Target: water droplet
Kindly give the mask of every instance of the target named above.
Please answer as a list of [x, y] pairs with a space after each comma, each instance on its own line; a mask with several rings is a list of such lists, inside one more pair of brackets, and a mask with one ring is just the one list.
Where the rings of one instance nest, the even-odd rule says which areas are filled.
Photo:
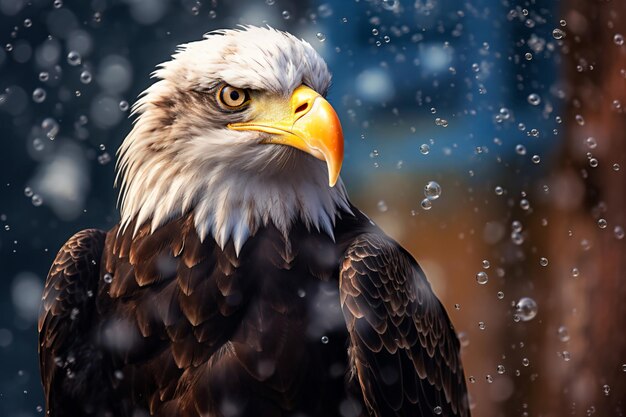
[[44, 149], [44, 145], [43, 141], [39, 138], [35, 138], [33, 141], [33, 149], [38, 152], [43, 150]]
[[324, 33], [320, 32], [319, 31], [316, 35], [317, 39], [321, 42], [324, 42], [326, 39], [326, 37]]
[[530, 207], [529, 201], [526, 199], [521, 199], [520, 202], [520, 207], [524, 210], [528, 210]]
[[609, 396], [610, 394], [610, 386], [608, 384], [604, 384], [606, 385], [603, 385], [603, 392], [605, 396]]
[[28, 28], [32, 26], [32, 20], [28, 18], [26, 18], [23, 23], [25, 25], [23, 26]]
[[478, 326], [480, 330], [484, 330], [486, 327], [485, 323], [481, 321], [478, 324]]
[[54, 8], [61, 8], [63, 5], [63, 1], [61, 0], [54, 0], [53, 5]]
[[516, 314], [521, 320], [526, 322], [532, 320], [536, 316], [538, 311], [538, 307], [535, 301], [531, 298], [527, 297], [522, 297], [517, 303], [515, 307], [516, 309]]
[[442, 407], [438, 406], [435, 406], [433, 410], [434, 414], [439, 415], [443, 414], [442, 413]]
[[421, 201], [421, 205], [422, 209], [426, 210], [430, 210], [432, 207], [432, 202], [430, 199], [426, 198]]
[[52, 118], [47, 118], [42, 121], [41, 127], [43, 131], [48, 138], [52, 140], [55, 138], [59, 131], [59, 126], [57, 122]]
[[597, 223], [598, 225], [601, 229], [605, 229], [606, 228], [608, 224], [606, 220], [602, 218], [600, 218]]
[[614, 35], [613, 40], [616, 45], [621, 46], [624, 44], [624, 37], [623, 35], [618, 33]]
[[560, 341], [562, 342], [566, 342], [570, 340], [570, 338], [568, 330], [565, 326], [560, 326], [558, 329], [557, 333]]
[[387, 10], [396, 11], [399, 6], [399, 0], [382, 0], [382, 6]]
[[583, 126], [585, 124], [585, 120], [584, 120], [583, 116], [578, 114], [578, 115], [575, 116], [575, 119], [578, 125]]
[[497, 298], [500, 299], [500, 300], [504, 298], [504, 293], [501, 291], [500, 290], [497, 294]]
[[33, 194], [31, 198], [31, 201], [34, 206], [37, 207], [41, 206], [43, 203], [43, 199], [37, 194]]
[[620, 169], [620, 165], [618, 163], [614, 163], [612, 167], [614, 171], [619, 171]]
[[476, 381], [475, 377], [471, 376], [468, 379], [470, 383], [475, 383]]
[[46, 91], [42, 88], [37, 88], [33, 91], [32, 95], [33, 101], [37, 103], [41, 103], [45, 101], [47, 95]]
[[111, 160], [111, 157], [109, 153], [108, 152], [104, 152], [104, 153], [98, 156], [97, 158], [98, 162], [100, 165], [104, 165], [108, 164]]
[[623, 227], [618, 225], [614, 227], [614, 234], [617, 239], [620, 240], [624, 238], [625, 234]]
[[486, 380], [490, 385], [493, 381], [493, 377], [489, 374], [487, 375], [486, 376]]
[[282, 10], [282, 15], [283, 19], [287, 20], [291, 18], [289, 11], [285, 10], [283, 12]]
[[533, 155], [531, 159], [534, 164], [539, 164], [541, 160], [540, 156], [538, 155]]
[[487, 260], [483, 260], [482, 263], [483, 268], [485, 269], [489, 269], [490, 265], [490, 262]]
[[562, 27], [565, 27], [567, 24], [566, 20], [560, 20], [560, 22], [559, 22]]
[[325, 335], [321, 337], [321, 342], [324, 344], [328, 344], [329, 340], [329, 338]]
[[423, 144], [421, 145], [420, 146], [420, 153], [424, 155], [427, 155], [429, 153], [430, 149], [429, 145], [427, 144]]
[[377, 207], [380, 212], [384, 212], [388, 211], [388, 207], [385, 201], [384, 200], [381, 200], [377, 203]]
[[69, 65], [74, 66], [80, 65], [82, 61], [82, 58], [80, 54], [76, 51], [70, 51], [67, 56], [67, 61]]
[[505, 192], [504, 191], [502, 187], [500, 186], [496, 186], [495, 189], [495, 194], [500, 196], [501, 195]]
[[517, 144], [515, 149], [516, 153], [520, 155], [525, 155], [526, 153], [526, 149], [524, 145], [521, 144]]
[[81, 83], [85, 84], [89, 84], [92, 80], [92, 75], [89, 71], [85, 70], [86, 71], [82, 71], [80, 75], [80, 79]]
[[536, 106], [540, 104], [541, 102], [541, 98], [538, 94], [534, 93], [532, 93], [528, 95], [527, 99], [528, 103], [534, 106]]
[[109, 273], [105, 273], [103, 277], [104, 282], [108, 284], [112, 283], [113, 279], [113, 276]]
[[128, 111], [130, 106], [129, 107], [129, 103], [125, 100], [121, 100], [119, 104], [119, 109], [124, 112]]
[[547, 266], [549, 262], [547, 258], [543, 257], [541, 257], [540, 260], [540, 264], [542, 267], [546, 267]]
[[275, 4], [275, 0], [267, 0], [265, 1], [267, 5], [271, 6]]
[[572, 267], [571, 273], [572, 277], [576, 278], [577, 277], [580, 275], [580, 272], [578, 268], [574, 267], [573, 269]]
[[484, 285], [488, 282], [488, 274], [483, 271], [481, 271], [476, 274], [476, 280], [479, 284]]
[[595, 149], [597, 146], [597, 142], [595, 138], [593, 137], [587, 137], [585, 141], [586, 145], [591, 149]]
[[553, 38], [559, 40], [565, 37], [566, 35], [566, 34], [563, 30], [559, 28], [555, 28], [552, 32], [552, 34]]
[[24, 192], [24, 193], [26, 197], [31, 197], [33, 194], [33, 190], [29, 187], [25, 187]]
[[529, 359], [527, 358], [523, 358], [522, 361], [522, 365], [526, 367], [528, 367], [530, 363]]
[[440, 185], [437, 182], [433, 181], [429, 181], [424, 188], [424, 194], [427, 199], [431, 200], [435, 200], [439, 198], [441, 194], [442, 190]]
[[598, 160], [595, 158], [590, 158], [589, 160], [589, 164], [592, 168], [596, 168], [598, 165]]
[[505, 372], [505, 367], [502, 365], [498, 365], [497, 368], [497, 373], [500, 374], [504, 374]]

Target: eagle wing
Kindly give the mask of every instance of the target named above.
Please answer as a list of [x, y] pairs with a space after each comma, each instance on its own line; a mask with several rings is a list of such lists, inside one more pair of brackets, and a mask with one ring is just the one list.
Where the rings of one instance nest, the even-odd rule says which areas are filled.
[[366, 233], [355, 238], [346, 251], [341, 267], [340, 278], [340, 300], [350, 337], [350, 357], [353, 376], [357, 378], [370, 414], [377, 417], [407, 416], [470, 416], [467, 392], [460, 356], [460, 345], [446, 312], [432, 291], [422, 271], [413, 258], [396, 243], [382, 234]]
[[71, 415], [77, 403], [87, 402], [85, 386], [93, 387], [99, 380], [92, 378], [98, 370], [99, 363], [98, 356], [91, 347], [91, 319], [95, 309], [94, 296], [97, 292], [100, 264], [106, 233], [95, 229], [86, 229], [72, 236], [59, 251], [52, 265], [46, 280], [38, 323], [40, 368], [48, 412], [54, 410], [52, 415]]

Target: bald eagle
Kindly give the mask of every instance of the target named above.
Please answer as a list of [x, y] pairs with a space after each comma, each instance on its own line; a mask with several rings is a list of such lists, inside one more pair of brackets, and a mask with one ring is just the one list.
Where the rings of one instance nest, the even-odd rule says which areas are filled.
[[136, 123], [119, 150], [118, 174], [121, 220], [111, 231], [84, 230], [71, 237], [58, 253], [47, 278], [38, 326], [41, 375], [49, 417], [109, 416], [113, 417], [358, 416], [470, 416], [458, 340], [448, 317], [414, 258], [351, 204], [339, 175], [343, 157], [343, 136], [339, 118], [325, 97], [332, 79], [326, 64], [307, 42], [272, 28], [245, 27], [209, 33], [203, 40], [182, 45], [168, 62], [161, 64], [153, 74], [158, 80], [143, 93], [134, 107]]

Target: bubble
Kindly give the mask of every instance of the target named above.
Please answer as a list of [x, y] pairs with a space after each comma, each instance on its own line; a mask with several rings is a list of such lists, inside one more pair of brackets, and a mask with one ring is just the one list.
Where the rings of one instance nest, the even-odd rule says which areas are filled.
[[585, 141], [586, 145], [591, 149], [595, 149], [597, 146], [597, 142], [595, 138], [593, 137], [587, 137]]
[[442, 192], [441, 186], [436, 182], [434, 181], [429, 181], [424, 188], [424, 194], [427, 199], [431, 200], [435, 200], [439, 198]]
[[274, 5], [275, 4], [275, 0], [266, 0], [265, 3], [270, 6]]
[[291, 18], [289, 11], [285, 10], [281, 12], [283, 19], [287, 20]]
[[620, 240], [624, 238], [625, 234], [623, 227], [618, 225], [614, 227], [614, 234], [617, 239]]
[[486, 326], [487, 325], [483, 322], [481, 320], [478, 324], [479, 329], [481, 330], [485, 330]]
[[33, 101], [36, 103], [41, 103], [45, 101], [47, 95], [46, 91], [42, 88], [37, 88], [33, 91], [32, 95]]
[[445, 119], [440, 118], [436, 118], [435, 121], [435, 125], [440, 126], [445, 128], [448, 127], [448, 121]]
[[604, 384], [602, 390], [603, 388], [603, 392], [605, 396], [609, 396], [610, 394], [610, 386], [606, 384]]
[[38, 77], [40, 81], [44, 82], [48, 81], [49, 77], [49, 73], [44, 71], [42, 72], [40, 72]]
[[525, 155], [527, 151], [526, 150], [525, 146], [521, 144], [517, 144], [515, 148], [516, 153], [520, 155]]
[[500, 290], [497, 294], [497, 298], [500, 299], [500, 300], [504, 298], [504, 293], [501, 291]]
[[382, 7], [387, 10], [396, 11], [399, 6], [399, 0], [382, 0]]
[[43, 203], [43, 199], [37, 194], [33, 194], [31, 198], [31, 201], [34, 206], [37, 207], [41, 206]]
[[321, 342], [324, 344], [328, 344], [329, 340], [329, 338], [325, 335], [321, 337]]
[[471, 376], [468, 379], [470, 383], [475, 383], [476, 381], [475, 377]]
[[620, 169], [620, 165], [618, 163], [614, 163], [612, 167], [614, 171], [619, 171]]
[[377, 203], [377, 207], [380, 212], [384, 212], [388, 211], [388, 207], [385, 201], [384, 200], [381, 200]]
[[562, 342], [566, 342], [570, 340], [570, 336], [568, 330], [565, 326], [560, 326], [557, 331], [558, 336], [560, 341]]
[[552, 34], [553, 38], [559, 40], [565, 37], [566, 35], [566, 34], [563, 30], [559, 28], [555, 28], [552, 32]]
[[578, 125], [579, 124], [581, 126], [585, 125], [585, 121], [583, 117], [583, 116], [578, 114], [578, 115], [575, 116], [575, 119]]
[[27, 197], [31, 197], [33, 194], [33, 190], [29, 187], [25, 187], [24, 191], [24, 195]]
[[91, 83], [92, 79], [92, 74], [88, 71], [86, 70], [82, 72], [81, 71], [80, 78], [81, 83], [86, 84], [87, 84]]
[[476, 280], [479, 284], [484, 285], [488, 282], [488, 274], [483, 271], [481, 271], [476, 274]]
[[320, 32], [319, 31], [316, 35], [317, 39], [321, 42], [324, 42], [326, 39], [326, 37], [324, 33]]
[[624, 37], [623, 35], [618, 33], [614, 35], [613, 40], [616, 45], [621, 46], [624, 44]]
[[538, 94], [534, 93], [532, 93], [528, 95], [527, 99], [528, 103], [534, 106], [536, 106], [540, 104], [541, 102], [541, 98]]
[[530, 321], [536, 316], [538, 311], [538, 307], [535, 301], [531, 298], [527, 297], [522, 297], [517, 303], [515, 307], [516, 309], [516, 316], [523, 321]]
[[426, 210], [430, 210], [432, 207], [432, 202], [430, 199], [426, 198], [422, 200], [420, 204], [421, 204], [422, 209]]
[[501, 195], [505, 192], [504, 191], [502, 187], [500, 186], [496, 186], [494, 192], [495, 190], [495, 194], [500, 196]]
[[124, 112], [128, 111], [130, 106], [129, 107], [129, 103], [125, 100], [123, 100], [119, 102], [119, 109]]
[[489, 269], [490, 265], [490, 262], [487, 260], [483, 260], [482, 263], [483, 268], [485, 269]]
[[82, 62], [82, 58], [79, 52], [75, 51], [70, 51], [67, 56], [67, 61], [69, 65], [73, 66], [77, 66], [81, 64]]
[[539, 164], [541, 160], [540, 156], [538, 155], [533, 155], [531, 159], [534, 164]]
[[112, 283], [113, 279], [113, 276], [109, 273], [105, 273], [103, 277], [104, 282], [108, 284]]
[[521, 199], [520, 202], [520, 207], [524, 210], [528, 210], [530, 207], [529, 201], [526, 199]]
[[58, 8], [57, 9], [62, 7], [63, 5], [63, 1], [61, 0], [54, 0], [53, 5], [54, 8]]
[[595, 158], [590, 158], [589, 160], [589, 164], [592, 168], [596, 168], [598, 165], [598, 160]]
[[521, 232], [523, 228], [522, 223], [519, 221], [516, 220], [512, 222], [511, 226], [513, 231], [516, 232]]
[[38, 152], [43, 150], [44, 149], [44, 145], [43, 141], [39, 138], [35, 138], [33, 141], [33, 149]]
[[546, 267], [549, 263], [548, 259], [544, 257], [541, 257], [540, 260], [540, 264], [542, 267]]
[[560, 20], [560, 22], [559, 22], [562, 27], [565, 27], [567, 24], [568, 23], [564, 20]]
[[111, 161], [111, 157], [109, 153], [107, 152], [102, 153], [104, 154], [99, 155], [97, 159], [99, 164], [101, 165], [105, 165], [109, 163]]
[[59, 126], [57, 122], [52, 118], [47, 118], [42, 121], [41, 127], [43, 131], [48, 138], [52, 140], [55, 138], [59, 131]]
[[597, 222], [599, 228], [604, 229], [606, 228], [608, 224], [606, 220], [602, 218], [600, 218]]
[[528, 367], [530, 363], [529, 359], [527, 358], [523, 358], [522, 360], [522, 364], [524, 367]]
[[420, 145], [420, 153], [424, 155], [426, 155], [430, 152], [430, 148], [428, 144], [424, 144]]
[[577, 277], [580, 275], [580, 272], [578, 268], [574, 267], [573, 269], [572, 267], [571, 273], [572, 277], [576, 278]]
[[498, 365], [496, 369], [497, 369], [497, 373], [500, 374], [504, 374], [505, 372], [505, 367], [502, 365]]
[[26, 18], [23, 23], [24, 27], [27, 27], [28, 28], [32, 26], [32, 20], [28, 18]]

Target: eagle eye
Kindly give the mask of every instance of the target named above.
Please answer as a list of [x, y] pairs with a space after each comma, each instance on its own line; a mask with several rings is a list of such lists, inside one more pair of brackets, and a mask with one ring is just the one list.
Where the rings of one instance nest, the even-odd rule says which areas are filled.
[[243, 107], [249, 102], [250, 98], [249, 94], [247, 90], [235, 87], [228, 85], [224, 85], [218, 90], [217, 97], [218, 103], [223, 107], [228, 110], [237, 110]]

